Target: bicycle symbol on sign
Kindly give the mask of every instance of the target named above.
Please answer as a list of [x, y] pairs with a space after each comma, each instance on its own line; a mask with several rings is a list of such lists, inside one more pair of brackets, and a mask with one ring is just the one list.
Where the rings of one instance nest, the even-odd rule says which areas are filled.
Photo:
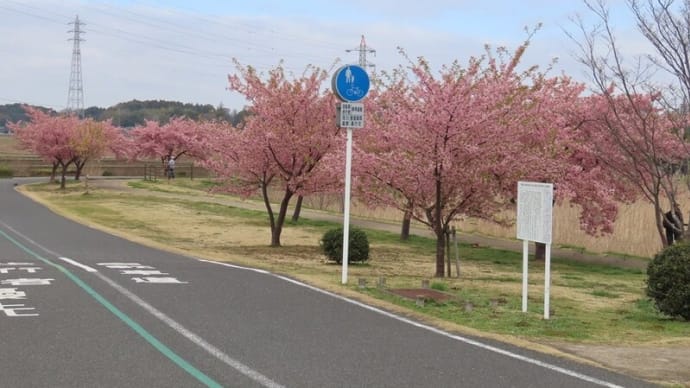
[[359, 87], [355, 86], [356, 87], [352, 87], [346, 90], [346, 95], [349, 97], [361, 97], [363, 94], [362, 90]]

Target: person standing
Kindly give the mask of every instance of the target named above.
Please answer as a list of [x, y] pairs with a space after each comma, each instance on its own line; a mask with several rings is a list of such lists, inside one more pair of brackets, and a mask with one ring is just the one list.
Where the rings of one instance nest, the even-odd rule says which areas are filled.
[[168, 179], [174, 179], [175, 177], [175, 157], [174, 159], [171, 155], [168, 160], [167, 167]]
[[666, 234], [666, 239], [669, 246], [682, 239], [684, 223], [680, 209], [677, 204], [672, 211], [665, 212], [663, 220], [663, 224]]

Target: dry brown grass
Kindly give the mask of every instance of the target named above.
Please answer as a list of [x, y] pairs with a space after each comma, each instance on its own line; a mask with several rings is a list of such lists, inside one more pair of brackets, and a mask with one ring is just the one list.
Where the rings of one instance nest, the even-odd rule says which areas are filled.
[[[283, 245], [281, 249], [270, 248], [270, 229], [265, 220], [256, 223], [248, 222], [245, 217], [218, 213], [214, 210], [198, 210], [187, 201], [202, 199], [191, 195], [178, 194], [180, 201], [172, 200], [170, 194], [141, 191], [127, 191], [114, 195], [110, 192], [96, 189], [89, 194], [92, 199], [74, 201], [82, 196], [80, 189], [68, 194], [42, 192], [36, 198], [69, 210], [71, 216], [85, 214], [81, 221], [147, 244], [157, 243], [168, 249], [173, 248], [190, 255], [237, 263], [281, 273], [288, 273], [299, 278], [315, 280], [315, 273], [320, 282], [338, 279], [342, 268], [323, 257], [319, 244], [323, 231], [301, 227], [284, 227], [282, 237]], [[431, 278], [434, 270], [434, 258], [431, 254], [399, 245], [375, 243], [370, 247], [374, 265], [352, 265], [349, 271], [352, 278], [367, 278], [372, 285], [380, 277], [388, 277], [389, 287], [416, 287], [422, 279]], [[469, 287], [518, 299], [521, 293], [520, 272], [511, 267], [497, 267], [490, 262], [462, 261], [462, 279], [445, 279], [449, 287]], [[638, 292], [619, 291], [616, 298], [601, 298], [592, 294], [593, 289], [587, 287], [571, 288], [566, 274], [554, 271], [552, 283], [552, 294], [554, 298], [571, 300], [594, 308], [621, 308], [640, 297]], [[536, 295], [543, 294], [543, 269], [533, 268], [530, 273], [531, 291]], [[621, 289], [637, 290], [643, 287], [642, 283], [621, 285]], [[604, 285], [608, 280], [595, 277], [587, 281]], [[146, 196], [147, 200], [131, 201], [135, 196]], [[177, 188], [177, 192], [185, 192], [184, 188]]]
[[[646, 257], [651, 257], [661, 250], [662, 246], [656, 227], [653, 206], [646, 202], [639, 201], [632, 204], [621, 204], [619, 211], [619, 216], [615, 223], [613, 234], [597, 237], [590, 236], [580, 229], [578, 218], [579, 214], [579, 208], [566, 204], [554, 207], [553, 236], [555, 245], [583, 248], [588, 251], [596, 253], [615, 253]], [[504, 227], [484, 221], [471, 219], [458, 223], [459, 227], [463, 231], [507, 238], [515, 238], [516, 234], [514, 227]], [[679, 198], [683, 214], [687, 216], [690, 211], [690, 193], [682, 183]]]
[[[619, 215], [612, 234], [595, 237], [587, 234], [579, 226], [579, 208], [566, 204], [557, 205], [554, 209], [553, 232], [553, 245], [574, 248], [580, 248], [593, 253], [613, 253], [644, 257], [651, 257], [663, 248], [656, 229], [653, 206], [646, 202], [639, 201], [632, 204], [621, 204], [619, 211]], [[456, 227], [463, 232], [513, 239], [517, 236], [514, 226], [507, 227], [483, 220], [468, 218], [455, 223]], [[401, 222], [403, 213], [395, 209], [371, 209], [355, 201], [350, 211], [354, 216], [388, 220], [394, 222]], [[319, 198], [304, 202], [314, 207], [337, 212], [341, 207], [342, 202], [335, 199], [325, 200]], [[686, 216], [690, 211], [690, 194], [687, 189], [682, 189], [680, 197], [681, 207]], [[322, 202], [327, 205], [319, 207]]]
[[25, 151], [19, 148], [15, 137], [13, 136], [0, 135], [0, 156], [23, 156], [30, 155]]
[[[619, 216], [615, 224], [613, 234], [595, 237], [587, 234], [581, 230], [579, 223], [579, 208], [565, 204], [557, 205], [554, 210], [554, 220], [553, 225], [554, 245], [585, 250], [594, 253], [613, 253], [644, 257], [651, 257], [661, 250], [662, 246], [656, 230], [653, 208], [648, 203], [639, 201], [630, 205], [622, 204], [619, 210]], [[514, 239], [516, 235], [515, 226], [508, 227], [482, 220], [469, 218], [458, 221], [455, 224], [460, 232]], [[354, 199], [351, 208], [351, 214], [356, 217], [399, 224], [402, 219], [402, 211], [390, 208], [370, 208]], [[332, 212], [342, 212], [342, 197], [333, 195], [322, 195], [304, 199], [304, 207]], [[680, 191], [681, 206], [686, 215], [690, 209], [690, 194], [686, 188]], [[188, 193], [195, 192], [182, 187], [172, 185], [164, 189], [172, 193]], [[279, 198], [279, 193], [271, 193], [271, 198]], [[427, 227], [413, 221], [413, 224], [425, 229]], [[259, 204], [259, 208], [263, 209], [263, 205]], [[506, 219], [512, 215], [507, 213]]]

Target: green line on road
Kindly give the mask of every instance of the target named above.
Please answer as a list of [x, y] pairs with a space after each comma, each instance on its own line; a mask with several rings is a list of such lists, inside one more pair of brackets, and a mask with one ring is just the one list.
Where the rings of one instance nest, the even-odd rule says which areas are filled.
[[116, 307], [78, 277], [62, 266], [42, 257], [13, 238], [0, 229], [0, 234], [25, 252], [62, 272], [71, 280], [112, 313], [148, 342], [161, 353], [202, 383], [209, 387], [223, 387], [219, 383], [214, 380], [193, 366], [160, 341], [130, 317]]

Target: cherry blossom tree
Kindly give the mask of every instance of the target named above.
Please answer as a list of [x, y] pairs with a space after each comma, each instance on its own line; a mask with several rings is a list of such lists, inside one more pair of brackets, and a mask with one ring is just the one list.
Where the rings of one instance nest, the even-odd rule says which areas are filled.
[[87, 160], [100, 158], [110, 146], [116, 143], [120, 137], [118, 131], [108, 123], [101, 123], [88, 119], [82, 120], [73, 115], [60, 115], [52, 116], [40, 110], [30, 107], [25, 107], [30, 122], [10, 124], [10, 128], [19, 141], [20, 145], [38, 155], [44, 160], [52, 164], [51, 181], [55, 181], [55, 176], [59, 167], [61, 176], [60, 187], [64, 189], [67, 170], [73, 163], [77, 168], [77, 177]]
[[[322, 89], [328, 74], [319, 68], [308, 67], [302, 76], [292, 79], [287, 77], [281, 64], [270, 71], [265, 79], [250, 66], [243, 66], [237, 63], [238, 73], [229, 77], [230, 89], [243, 94], [250, 102], [248, 109], [251, 113], [242, 129], [227, 128], [217, 131], [211, 143], [215, 148], [205, 165], [228, 183], [222, 189], [247, 196], [260, 191], [268, 213], [271, 229], [271, 246], [281, 246], [280, 238], [290, 201], [295, 196], [338, 189], [340, 185], [340, 174], [333, 174], [332, 169], [340, 165], [338, 160], [330, 156], [344, 147], [343, 133], [335, 125], [334, 115], [335, 103], [332, 94]], [[273, 208], [269, 194], [269, 188], [275, 188], [281, 193], [277, 213]]]
[[[664, 211], [677, 207], [680, 183], [675, 173], [678, 167], [688, 156], [686, 145], [679, 135], [675, 122], [670, 114], [655, 103], [659, 95], [648, 95], [603, 94], [588, 98], [592, 115], [591, 120], [584, 128], [599, 162], [635, 187], [638, 194], [653, 206], [658, 234], [663, 246], [668, 246], [664, 228]], [[671, 224], [676, 227], [678, 233], [683, 233], [682, 222], [677, 221]]]
[[[514, 137], [519, 148], [514, 151], [522, 153], [522, 164], [528, 168], [516, 169], [523, 180], [555, 183], [555, 202], [562, 203], [567, 200], [571, 206], [579, 206], [580, 228], [589, 234], [596, 235], [611, 233], [617, 216], [620, 203], [630, 202], [636, 198], [637, 192], [633, 185], [614, 171], [606, 167], [599, 157], [590, 132], [592, 117], [591, 101], [581, 96], [585, 85], [576, 83], [565, 77], [535, 79], [529, 94], [530, 109], [524, 110], [523, 124], [515, 129]], [[545, 244], [536, 243], [535, 258], [544, 260]]]
[[74, 162], [76, 167], [75, 180], [79, 180], [84, 167], [89, 160], [97, 160], [102, 158], [107, 151], [112, 151], [117, 155], [121, 154], [120, 145], [122, 141], [122, 135], [120, 131], [109, 122], [98, 122], [91, 119], [83, 119], [73, 129], [70, 142], [70, 146], [77, 157]]
[[437, 239], [435, 276], [444, 277], [445, 238], [451, 222], [458, 217], [475, 217], [497, 222], [512, 222], [501, 218], [501, 210], [513, 208], [518, 179], [552, 182], [557, 186], [556, 195], [559, 201], [566, 200], [581, 208], [581, 227], [590, 234], [609, 233], [617, 214], [618, 201], [631, 199], [630, 188], [605, 169], [598, 166], [589, 144], [590, 139], [580, 129], [586, 121], [581, 93], [584, 87], [565, 77], [548, 77], [533, 67], [519, 73], [515, 69], [528, 43], [524, 43], [511, 56], [504, 48], [480, 58], [472, 58], [465, 68], [456, 62], [441, 69], [439, 77], [431, 73], [430, 66], [422, 59], [411, 66], [415, 79], [411, 81], [402, 69], [391, 75], [385, 87], [374, 92], [369, 115], [370, 129], [361, 132], [357, 169], [361, 185], [358, 192], [370, 201], [396, 207], [432, 229]]
[[189, 119], [179, 117], [171, 119], [167, 124], [160, 124], [155, 121], [146, 120], [145, 125], [136, 127], [131, 131], [129, 140], [131, 145], [130, 159], [147, 158], [159, 158], [164, 168], [169, 158], [176, 160], [184, 154], [194, 159], [204, 157], [204, 145], [206, 141], [206, 131], [202, 130], [203, 125]]
[[22, 147], [38, 155], [45, 161], [52, 164], [51, 183], [55, 180], [57, 169], [61, 167], [61, 176], [60, 187], [64, 188], [67, 169], [78, 157], [71, 146], [72, 132], [79, 123], [79, 119], [75, 116], [53, 116], [32, 107], [24, 107], [31, 121], [10, 124], [10, 129], [15, 135]]
[[[636, 60], [633, 66], [623, 57], [611, 24], [609, 11], [604, 0], [584, 1], [589, 9], [599, 20], [600, 24], [590, 28], [580, 19], [575, 21], [581, 35], [569, 34], [580, 50], [576, 58], [590, 71], [590, 77], [596, 93], [588, 102], [592, 114], [591, 121], [586, 133], [590, 136], [598, 161], [637, 188], [637, 192], [654, 207], [656, 225], [663, 247], [668, 245], [663, 226], [664, 211], [678, 208], [678, 184], [675, 167], [687, 159], [690, 149], [684, 138], [684, 130], [688, 125], [687, 113], [683, 109], [673, 112], [665, 109], [672, 98], [664, 97], [666, 89], [653, 84], [648, 77], [648, 68]], [[673, 33], [678, 35], [667, 35], [669, 27], [663, 19], [670, 17], [667, 8], [672, 2], [660, 1], [657, 5], [666, 10], [662, 11], [650, 2], [653, 12], [659, 12], [659, 34], [665, 38], [664, 44], [673, 45], [684, 27]], [[653, 41], [654, 37], [650, 35], [651, 21], [645, 19], [637, 2], [629, 2], [638, 19], [641, 29], [659, 51], [663, 48]], [[674, 221], [671, 225], [679, 234], [683, 234], [683, 224], [671, 210]], [[669, 53], [665, 60], [670, 62], [676, 54]], [[676, 74], [683, 85], [681, 74]], [[682, 54], [682, 45], [676, 48]], [[682, 65], [678, 68], [671, 66], [674, 71], [678, 71]]]
[[423, 58], [410, 66], [416, 80], [406, 80], [404, 68], [393, 75], [394, 81], [388, 91], [380, 95], [375, 104], [380, 108], [371, 114], [374, 127], [383, 123], [383, 128], [371, 129], [369, 138], [358, 142], [366, 144], [385, 144], [378, 149], [361, 156], [364, 174], [362, 178], [366, 194], [375, 201], [385, 203], [404, 211], [410, 211], [413, 218], [430, 227], [436, 236], [436, 276], [444, 276], [445, 237], [451, 221], [461, 215], [490, 219], [507, 205], [506, 199], [513, 195], [516, 174], [508, 176], [520, 163], [516, 158], [521, 154], [513, 152], [510, 128], [517, 125], [524, 88], [522, 81], [528, 74], [518, 74], [515, 69], [525, 48], [525, 43], [512, 56], [500, 48], [497, 55], [471, 59], [466, 68], [457, 63], [442, 67], [438, 76], [434, 75], [428, 63]]

